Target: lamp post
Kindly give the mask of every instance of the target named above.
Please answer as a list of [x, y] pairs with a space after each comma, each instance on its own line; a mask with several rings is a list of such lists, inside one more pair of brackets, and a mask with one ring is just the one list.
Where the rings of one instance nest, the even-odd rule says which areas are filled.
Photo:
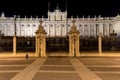
[[113, 44], [111, 50], [113, 50], [114, 52], [115, 48], [115, 39], [117, 35], [117, 33], [115, 33], [114, 29], [113, 32], [109, 35], [113, 38], [112, 39]]

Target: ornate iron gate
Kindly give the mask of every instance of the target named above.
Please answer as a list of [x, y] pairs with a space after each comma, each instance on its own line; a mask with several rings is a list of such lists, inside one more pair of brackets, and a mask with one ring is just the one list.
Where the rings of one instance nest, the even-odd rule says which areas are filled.
[[17, 37], [17, 52], [35, 52], [35, 37]]
[[49, 37], [48, 39], [47, 37], [46, 44], [46, 50], [48, 53], [53, 52], [68, 52], [69, 50], [69, 41], [68, 37]]
[[98, 51], [98, 38], [93, 37], [89, 38], [88, 37], [84, 38], [80, 38], [80, 49], [78, 49], [82, 52], [93, 51]]

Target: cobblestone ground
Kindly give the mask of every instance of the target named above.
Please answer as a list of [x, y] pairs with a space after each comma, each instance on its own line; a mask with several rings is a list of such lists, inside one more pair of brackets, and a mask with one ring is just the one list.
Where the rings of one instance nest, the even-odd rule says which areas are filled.
[[21, 58], [4, 58], [0, 59], [0, 80], [94, 80], [120, 80], [120, 58], [112, 58], [108, 57], [104, 58], [100, 57], [90, 57], [92, 58], [86, 57], [82, 57], [80, 58], [27, 58], [29, 59]]

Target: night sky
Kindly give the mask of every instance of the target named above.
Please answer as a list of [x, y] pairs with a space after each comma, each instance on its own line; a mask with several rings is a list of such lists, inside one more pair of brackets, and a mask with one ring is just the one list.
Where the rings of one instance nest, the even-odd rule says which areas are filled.
[[[90, 15], [92, 17], [100, 15], [106, 17], [113, 16], [117, 16], [115, 15], [120, 14], [120, 0], [66, 0], [68, 1], [64, 0], [38, 0], [40, 1], [30, 0], [32, 1], [27, 0], [27, 2], [23, 1], [11, 1], [11, 0], [8, 2], [9, 1], [3, 1], [1, 5], [0, 6], [0, 13], [4, 12], [7, 15], [5, 16], [21, 15], [19, 16], [24, 17], [26, 15], [28, 17], [30, 17], [32, 15], [34, 18], [37, 14], [37, 16], [41, 17], [42, 15], [46, 17], [47, 17], [48, 5], [48, 3], [49, 1], [50, 11], [53, 11], [56, 7], [58, 3], [59, 9], [61, 9], [63, 11], [67, 10], [66, 9], [66, 3], [67, 1], [67, 5], [68, 17], [72, 16], [76, 17], [78, 14], [81, 18], [84, 15], [86, 17]], [[7, 2], [7, 5], [6, 3]]]

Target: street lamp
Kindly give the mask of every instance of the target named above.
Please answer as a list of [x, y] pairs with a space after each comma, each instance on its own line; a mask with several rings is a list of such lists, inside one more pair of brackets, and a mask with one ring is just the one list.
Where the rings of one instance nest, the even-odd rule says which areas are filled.
[[112, 40], [113, 44], [111, 50], [113, 50], [114, 52], [115, 48], [115, 37], [117, 36], [117, 32], [116, 34], [114, 30], [113, 31], [110, 35], [112, 38]]

